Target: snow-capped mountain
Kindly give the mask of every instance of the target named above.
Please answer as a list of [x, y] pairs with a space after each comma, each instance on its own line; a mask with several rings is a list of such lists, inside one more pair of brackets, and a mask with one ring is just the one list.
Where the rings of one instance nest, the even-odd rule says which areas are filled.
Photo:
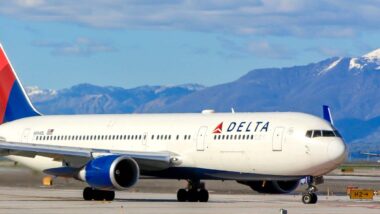
[[29, 86], [31, 87], [26, 87], [25, 90], [29, 97], [35, 102], [43, 102], [49, 100], [53, 98], [58, 94], [56, 90], [48, 89], [40, 89], [39, 87], [35, 86]]
[[43, 90], [36, 88], [29, 88], [28, 91], [33, 101], [41, 112], [49, 114], [104, 113], [175, 112], [199, 112], [204, 109], [214, 109], [218, 112], [229, 112], [232, 106], [236, 111], [298, 111], [321, 115], [321, 106], [327, 104], [331, 106], [336, 125], [341, 131], [343, 135], [352, 146], [353, 152], [362, 150], [371, 145], [371, 150], [380, 151], [380, 48], [359, 57], [336, 57], [305, 65], [283, 68], [255, 69], [235, 81], [209, 87], [205, 87], [195, 84], [191, 84], [175, 86], [146, 86], [130, 89], [114, 87], [102, 87], [85, 84], [75, 86], [71, 88], [56, 91], [52, 90]]
[[373, 51], [364, 55], [361, 57], [355, 58], [351, 58], [350, 60], [349, 69], [358, 72], [368, 70], [380, 70], [380, 49], [377, 49]]
[[186, 95], [195, 91], [201, 90], [205, 87], [197, 84], [187, 84], [175, 86], [143, 86], [130, 89], [126, 89], [119, 87], [114, 87], [110, 86], [106, 87], [102, 87], [89, 84], [80, 84], [67, 89], [58, 90], [42, 89], [35, 87], [27, 87], [26, 91], [29, 96], [38, 109], [45, 114], [78, 114], [101, 113], [123, 113], [144, 112], [149, 111], [153, 107], [164, 106], [169, 104]]

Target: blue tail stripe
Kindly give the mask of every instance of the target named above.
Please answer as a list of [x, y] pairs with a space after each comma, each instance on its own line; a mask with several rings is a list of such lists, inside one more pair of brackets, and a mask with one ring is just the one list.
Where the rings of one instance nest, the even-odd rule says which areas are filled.
[[17, 80], [16, 80], [13, 85], [8, 101], [5, 113], [4, 122], [7, 122], [27, 117], [36, 116], [40, 115], [39, 114], [39, 113], [35, 111], [29, 102], [21, 87], [21, 86]]
[[323, 118], [331, 124], [333, 124], [333, 121], [332, 120], [330, 111], [329, 106], [325, 105], [323, 105]]

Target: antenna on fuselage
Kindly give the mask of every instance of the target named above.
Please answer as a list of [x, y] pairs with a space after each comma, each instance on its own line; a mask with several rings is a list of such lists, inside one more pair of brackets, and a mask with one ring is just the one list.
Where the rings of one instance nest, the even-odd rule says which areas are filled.
[[235, 114], [235, 112], [234, 108], [231, 108], [232, 115], [233, 114]]

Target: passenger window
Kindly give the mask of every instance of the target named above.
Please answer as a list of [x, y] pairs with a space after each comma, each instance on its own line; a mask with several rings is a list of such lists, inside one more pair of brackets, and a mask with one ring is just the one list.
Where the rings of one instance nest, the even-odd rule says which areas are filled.
[[179, 139], [179, 135], [177, 135], [176, 138], [177, 141]]
[[321, 137], [322, 135], [321, 131], [319, 130], [314, 130], [313, 134], [313, 138], [317, 137]]
[[151, 139], [154, 140], [154, 135], [152, 135]]
[[308, 130], [306, 133], [306, 137], [311, 138], [312, 136], [312, 130]]

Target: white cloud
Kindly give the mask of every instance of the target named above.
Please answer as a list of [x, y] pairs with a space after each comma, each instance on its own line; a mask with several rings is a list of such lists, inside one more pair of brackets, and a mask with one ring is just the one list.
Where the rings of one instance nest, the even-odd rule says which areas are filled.
[[359, 34], [364, 30], [377, 31], [380, 17], [380, 1], [354, 0], [349, 1], [335, 0], [253, 0], [211, 0], [207, 1], [199, 0], [173, 0], [169, 1], [161, 0], [84, 0], [80, 1], [72, 0], [61, 1], [57, 0], [17, 0], [15, 1], [0, 1], [0, 13], [29, 20], [54, 21], [65, 21], [78, 23], [93, 27], [104, 28], [121, 28], [168, 29], [198, 31], [225, 32], [232, 34], [265, 35], [279, 36], [288, 35], [300, 37], [320, 36], [327, 37], [351, 37]]
[[18, 3], [16, 4], [22, 7], [34, 7], [42, 5], [44, 2], [44, 0], [17, 0], [14, 2]]
[[45, 41], [37, 41], [33, 42], [33, 45], [40, 47], [50, 48], [51, 49], [51, 53], [55, 55], [65, 55], [86, 56], [90, 56], [97, 53], [107, 52], [111, 52], [116, 51], [116, 48], [115, 48], [109, 44], [94, 41], [84, 37], [80, 37], [71, 42], [67, 42]]
[[277, 44], [272, 44], [266, 41], [259, 41], [257, 42], [250, 42], [247, 47], [249, 52], [257, 56], [268, 58], [283, 59], [289, 59], [293, 57], [294, 55], [291, 50], [281, 45]]
[[275, 43], [271, 43], [267, 41], [250, 41], [238, 42], [224, 38], [219, 38], [219, 42], [220, 42], [222, 46], [224, 51], [218, 53], [227, 58], [232, 58], [251, 57], [253, 56], [259, 58], [285, 59], [290, 59], [294, 57], [295, 53], [296, 52], [280, 44]]

